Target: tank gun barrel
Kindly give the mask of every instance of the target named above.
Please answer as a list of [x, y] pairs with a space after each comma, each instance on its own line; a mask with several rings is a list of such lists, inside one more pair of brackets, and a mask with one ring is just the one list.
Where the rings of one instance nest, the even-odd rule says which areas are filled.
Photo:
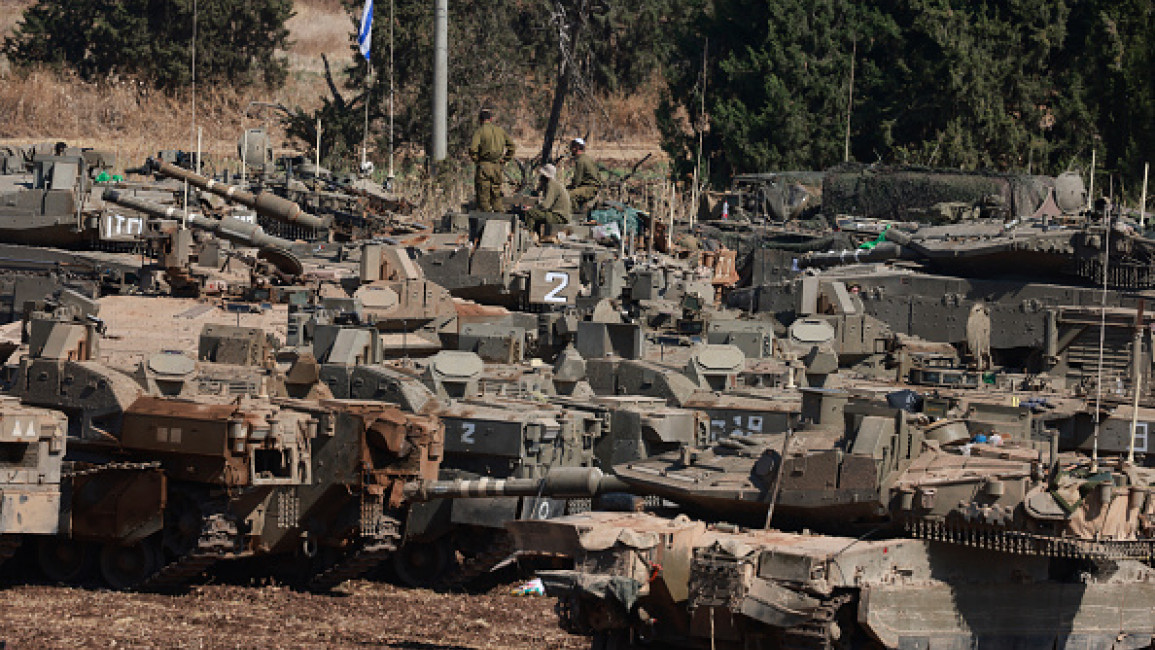
[[603, 474], [600, 469], [572, 467], [551, 469], [544, 478], [522, 478], [502, 479], [486, 478], [467, 480], [419, 481], [406, 484], [404, 488], [405, 497], [413, 501], [425, 501], [444, 498], [465, 498], [523, 496], [544, 496], [558, 498], [588, 498], [611, 492], [629, 492], [629, 485], [614, 476]]
[[857, 249], [847, 250], [811, 252], [799, 259], [799, 266], [804, 267], [822, 268], [852, 264], [882, 262], [895, 259], [904, 258], [905, 249], [901, 246], [891, 242], [882, 242], [870, 249]]
[[164, 176], [185, 181], [198, 188], [254, 209], [260, 215], [289, 224], [316, 229], [324, 229], [329, 227], [328, 220], [306, 213], [295, 203], [269, 192], [251, 193], [236, 186], [216, 181], [175, 165], [149, 157], [147, 164], [149, 169]]
[[135, 196], [124, 194], [114, 189], [108, 188], [102, 193], [102, 200], [141, 212], [155, 218], [164, 219], [184, 220], [185, 214], [183, 210], [174, 206], [165, 206], [148, 201]]
[[883, 234], [884, 241], [879, 242], [870, 249], [862, 248], [850, 250], [815, 252], [809, 253], [798, 261], [801, 267], [816, 267], [821, 268], [851, 264], [881, 262], [897, 259], [915, 260], [924, 259], [927, 255], [926, 249], [906, 232], [896, 228], [890, 227]]
[[252, 246], [264, 249], [290, 250], [293, 242], [264, 232], [259, 225], [247, 222], [231, 217], [225, 217], [219, 220], [213, 219], [198, 219], [191, 221], [190, 225], [213, 233], [219, 237], [243, 246]]
[[136, 210], [156, 218], [165, 219], [177, 219], [187, 222], [190, 227], [209, 232], [220, 238], [241, 246], [249, 246], [257, 248], [266, 254], [281, 271], [293, 275], [298, 275], [304, 270], [301, 264], [291, 252], [291, 241], [265, 233], [259, 225], [245, 222], [231, 217], [216, 219], [211, 218], [185, 219], [184, 211], [175, 207], [161, 205], [108, 188], [102, 194], [103, 200]]

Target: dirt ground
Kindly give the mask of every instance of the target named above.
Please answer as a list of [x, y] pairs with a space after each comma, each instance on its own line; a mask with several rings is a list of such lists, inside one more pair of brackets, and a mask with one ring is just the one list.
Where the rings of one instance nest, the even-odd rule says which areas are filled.
[[281, 648], [362, 647], [432, 649], [531, 648], [537, 649], [588, 648], [589, 640], [560, 631], [551, 598], [508, 596], [511, 586], [499, 587], [483, 595], [442, 594], [424, 590], [412, 590], [378, 582], [356, 581], [347, 583], [330, 595], [303, 593], [281, 586], [258, 587], [217, 584], [194, 586], [182, 594], [119, 593], [101, 590], [39, 585], [11, 585], [0, 590], [0, 648], [66, 648], [89, 647], [143, 648]]

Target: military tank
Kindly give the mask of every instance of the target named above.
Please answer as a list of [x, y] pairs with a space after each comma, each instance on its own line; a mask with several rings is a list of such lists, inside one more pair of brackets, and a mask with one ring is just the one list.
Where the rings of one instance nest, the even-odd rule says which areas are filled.
[[[1155, 255], [1155, 241], [1145, 238], [1123, 223], [1103, 214], [1096, 220], [1085, 219], [1078, 227], [1068, 227], [1045, 220], [1029, 220], [1013, 223], [996, 220], [975, 221], [967, 224], [921, 227], [909, 233], [897, 228], [887, 229], [881, 237], [886, 240], [869, 249], [810, 253], [800, 258], [799, 266], [814, 267], [893, 260], [911, 260], [938, 274], [967, 278], [1013, 277], [1031, 281], [1064, 281], [1075, 284], [1101, 286], [1105, 281], [1109, 287], [1127, 290], [1151, 289], [1155, 280], [1146, 273]], [[1104, 259], [1108, 262], [1106, 279], [1103, 273]]]
[[[632, 493], [655, 496], [677, 505], [679, 511], [707, 521], [817, 531], [829, 534], [912, 536], [969, 546], [1057, 557], [1150, 559], [1155, 551], [1155, 529], [1150, 525], [1155, 503], [1150, 497], [1155, 471], [1115, 456], [1094, 458], [1075, 452], [1060, 452], [1057, 442], [1043, 451], [1027, 440], [997, 445], [972, 443], [966, 420], [933, 421], [872, 401], [849, 401], [843, 392], [813, 389], [803, 409], [806, 427], [780, 434], [729, 435], [708, 446], [686, 446], [678, 451], [613, 466], [612, 475]], [[417, 495], [457, 496], [476, 485], [458, 482], [413, 491]]]
[[[867, 644], [898, 648], [916, 643], [1060, 645], [1086, 640], [1139, 648], [1152, 643], [1151, 609], [1121, 594], [1148, 589], [1152, 574], [1151, 471], [1116, 457], [1099, 459], [1021, 444], [975, 444], [964, 421], [921, 422], [906, 411], [868, 403], [846, 405], [845, 396], [815, 390], [809, 429], [778, 436], [729, 436], [710, 449], [693, 449], [615, 467], [611, 478], [597, 473], [501, 484], [463, 481], [407, 486], [414, 499], [517, 493], [601, 494], [627, 487], [633, 493], [656, 494], [705, 520], [640, 513], [590, 512], [548, 520], [518, 520], [507, 524], [522, 554], [574, 558], [576, 568], [540, 572], [548, 593], [559, 598], [558, 610], [563, 628], [593, 637], [594, 647], [625, 647], [633, 643], [693, 647], [851, 647]], [[794, 531], [770, 530], [771, 521]]]
[[[65, 419], [66, 438], [55, 444], [63, 451], [56, 503], [60, 529], [43, 531], [38, 544], [39, 566], [51, 580], [66, 582], [84, 581], [94, 565], [104, 583], [118, 589], [172, 588], [193, 579], [220, 560], [252, 556], [277, 556], [309, 588], [326, 589], [365, 572], [387, 559], [399, 546], [405, 514], [401, 485], [420, 478], [434, 480], [442, 452], [442, 427], [436, 416], [405, 414], [395, 407], [374, 402], [311, 400], [195, 393], [182, 398], [146, 394], [141, 383], [98, 362], [101, 322], [93, 313], [59, 308], [52, 313], [30, 312], [28, 355], [20, 360], [11, 393], [24, 404], [35, 405]], [[4, 495], [21, 495], [23, 472], [6, 475], [14, 487]], [[40, 428], [51, 438], [47, 422]], [[43, 522], [29, 519], [31, 529]], [[30, 496], [27, 508], [38, 507]]]
[[643, 513], [592, 512], [550, 520], [510, 522], [509, 527], [521, 549], [575, 559], [575, 569], [538, 572], [548, 595], [558, 598], [559, 623], [566, 630], [591, 637], [593, 648], [621, 648], [648, 645], [697, 648], [822, 648], [996, 645], [1000, 646], [1074, 647], [1089, 644], [1102, 647], [1143, 648], [1152, 644], [1152, 569], [1140, 561], [1091, 562], [962, 547], [933, 541], [905, 539], [877, 540], [710, 525], [684, 517], [669, 519]]

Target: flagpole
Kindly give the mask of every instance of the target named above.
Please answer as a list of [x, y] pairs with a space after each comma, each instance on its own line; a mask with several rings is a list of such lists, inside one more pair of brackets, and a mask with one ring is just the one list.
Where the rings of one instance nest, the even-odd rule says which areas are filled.
[[371, 63], [367, 63], [367, 73], [365, 99], [364, 125], [363, 136], [361, 164], [361, 169], [365, 170], [367, 159], [367, 141], [369, 117], [369, 109], [372, 85], [372, 67]]
[[389, 159], [389, 167], [388, 178], [391, 185], [394, 175], [394, 39], [394, 0], [390, 0], [389, 43]]
[[366, 60], [367, 67], [366, 88], [364, 97], [365, 107], [361, 163], [360, 169], [364, 172], [367, 165], [367, 148], [369, 113], [369, 106], [371, 97], [372, 81], [372, 67], [370, 55], [371, 51], [371, 31], [374, 8], [374, 0], [366, 0], [362, 15], [357, 39], [359, 50]]

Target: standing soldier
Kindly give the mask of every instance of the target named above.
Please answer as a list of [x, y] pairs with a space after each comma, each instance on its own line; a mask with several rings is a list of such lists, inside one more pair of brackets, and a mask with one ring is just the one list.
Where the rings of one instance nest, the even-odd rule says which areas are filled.
[[596, 164], [585, 152], [586, 145], [584, 140], [579, 137], [573, 139], [570, 144], [570, 150], [573, 161], [573, 174], [569, 188], [570, 198], [580, 207], [592, 200], [596, 195], [601, 185], [601, 180]]
[[476, 203], [481, 212], [504, 212], [502, 201], [502, 188], [505, 164], [511, 160], [516, 150], [514, 142], [502, 128], [492, 123], [494, 110], [491, 106], [487, 105], [480, 110], [480, 126], [474, 133], [469, 151], [470, 157], [476, 165], [475, 178]]
[[539, 169], [539, 189], [541, 196], [536, 207], [529, 209], [526, 213], [526, 225], [531, 232], [538, 233], [542, 224], [567, 224], [572, 214], [570, 198], [569, 194], [565, 188], [556, 178], [557, 169], [553, 164], [546, 164]]

